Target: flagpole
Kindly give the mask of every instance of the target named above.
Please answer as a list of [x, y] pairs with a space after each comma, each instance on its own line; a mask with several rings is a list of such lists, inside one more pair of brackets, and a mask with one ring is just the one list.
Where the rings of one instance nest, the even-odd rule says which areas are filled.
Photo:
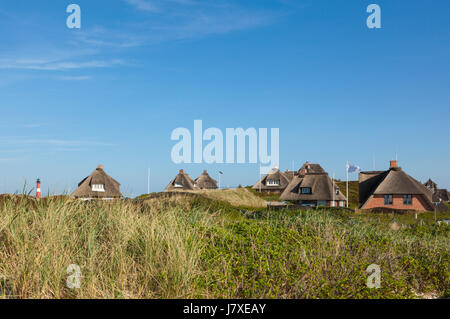
[[349, 205], [348, 200], [348, 173], [349, 165], [348, 167], [348, 162], [347, 160], [346, 167], [346, 206], [348, 209], [348, 203]]
[[334, 171], [333, 173], [332, 185], [333, 191], [332, 189], [333, 193], [333, 198], [332, 207], [335, 207], [335, 192], [336, 192], [334, 184], [334, 180], [335, 176]]

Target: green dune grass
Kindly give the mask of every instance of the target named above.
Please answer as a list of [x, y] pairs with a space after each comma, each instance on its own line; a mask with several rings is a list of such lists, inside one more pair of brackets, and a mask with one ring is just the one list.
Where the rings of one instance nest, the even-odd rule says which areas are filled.
[[[5, 198], [0, 201], [0, 293], [9, 298], [418, 298], [422, 296], [449, 297], [450, 241], [450, 227], [430, 222], [415, 224], [407, 228], [392, 228], [392, 216], [379, 214], [374, 218], [361, 214], [354, 214], [337, 210], [285, 211], [267, 211], [261, 208], [239, 209], [226, 201], [200, 197], [180, 198], [170, 203], [165, 197], [151, 201], [121, 201], [110, 203], [84, 203], [58, 198], [39, 202], [25, 198], [19, 199]], [[366, 269], [372, 263], [381, 267], [381, 289], [369, 289], [366, 284], [367, 278]], [[77, 264], [81, 269], [80, 288], [70, 289], [67, 285], [67, 266]]]

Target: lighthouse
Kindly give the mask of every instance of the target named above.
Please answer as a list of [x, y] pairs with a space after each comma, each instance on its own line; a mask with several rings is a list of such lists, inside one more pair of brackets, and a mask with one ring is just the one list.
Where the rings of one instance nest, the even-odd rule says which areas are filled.
[[40, 184], [41, 183], [39, 178], [38, 177], [36, 184], [37, 182], [36, 189], [36, 198], [39, 199], [41, 197], [41, 193]]

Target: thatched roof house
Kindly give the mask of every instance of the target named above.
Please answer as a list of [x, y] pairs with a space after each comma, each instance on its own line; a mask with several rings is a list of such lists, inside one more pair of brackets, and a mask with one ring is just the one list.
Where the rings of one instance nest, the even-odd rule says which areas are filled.
[[445, 202], [449, 203], [450, 201], [450, 191], [449, 193], [447, 189], [438, 189], [433, 193], [432, 198], [432, 202], [435, 203]]
[[432, 193], [427, 187], [404, 172], [398, 165], [397, 161], [391, 161], [389, 170], [385, 171], [360, 172], [359, 177], [359, 198], [361, 205], [361, 209], [383, 208], [387, 208], [403, 210], [414, 210], [431, 211], [435, 209], [432, 203]]
[[202, 174], [196, 180], [195, 178], [195, 183], [199, 189], [217, 189], [217, 181], [210, 177], [206, 170], [204, 170]]
[[309, 173], [316, 173], [321, 174], [326, 173], [324, 169], [322, 168], [320, 164], [312, 164], [307, 161], [299, 170], [297, 175], [303, 176]]
[[438, 190], [438, 186], [435, 182], [430, 179], [425, 183], [424, 184], [427, 188], [433, 192], [436, 192]]
[[103, 165], [99, 165], [93, 173], [78, 183], [78, 187], [72, 194], [75, 198], [80, 199], [86, 200], [95, 199], [100, 199], [107, 200], [118, 199], [122, 197], [120, 190], [120, 183], [105, 173]]
[[319, 164], [310, 164], [306, 162], [299, 171], [299, 175], [294, 177], [279, 198], [288, 201], [295, 201], [304, 206], [327, 206], [332, 207], [339, 206], [344, 207], [346, 199], [344, 195], [340, 192], [338, 187], [334, 184], [328, 175]]
[[447, 189], [439, 189], [437, 184], [430, 179], [424, 184], [433, 194], [432, 197], [432, 202], [436, 204], [442, 202], [450, 202], [450, 191], [449, 193]]
[[288, 175], [282, 172], [278, 168], [274, 168], [266, 175], [254, 185], [253, 185], [252, 189], [263, 192], [270, 193], [282, 193], [289, 183], [292, 178], [292, 175]]
[[179, 172], [176, 176], [169, 184], [166, 188], [165, 191], [186, 190], [191, 190], [198, 189], [198, 188], [194, 180], [182, 169], [181, 168]]

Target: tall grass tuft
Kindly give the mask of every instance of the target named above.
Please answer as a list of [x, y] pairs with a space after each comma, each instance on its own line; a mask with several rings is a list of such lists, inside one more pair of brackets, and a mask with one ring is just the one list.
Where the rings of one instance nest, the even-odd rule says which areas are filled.
[[[202, 248], [202, 243], [193, 229], [194, 221], [197, 228], [208, 220], [199, 212], [191, 211], [186, 213], [175, 208], [163, 212], [151, 209], [143, 211], [142, 207], [129, 202], [101, 203], [63, 202], [59, 200], [44, 203], [33, 201], [25, 201], [21, 203], [6, 201], [1, 204], [0, 213], [0, 274], [12, 282], [14, 296], [22, 298], [182, 298], [191, 295], [192, 282], [198, 271], [198, 263]], [[81, 289], [71, 289], [67, 288], [67, 266], [75, 264], [81, 267]]]

